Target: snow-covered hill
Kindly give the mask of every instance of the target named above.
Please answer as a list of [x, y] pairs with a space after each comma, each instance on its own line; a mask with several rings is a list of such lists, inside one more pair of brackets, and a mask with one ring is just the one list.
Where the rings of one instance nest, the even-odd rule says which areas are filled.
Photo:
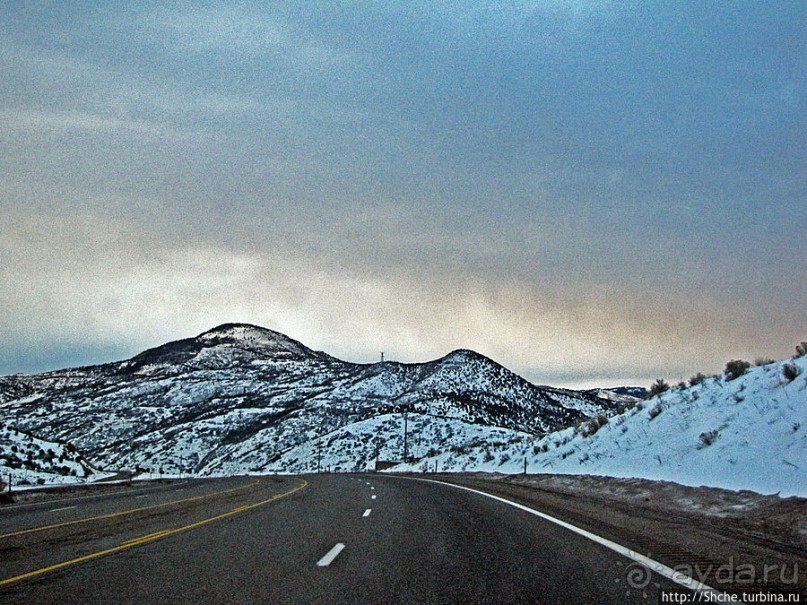
[[99, 477], [98, 471], [72, 446], [43, 440], [5, 424], [0, 424], [0, 480], [7, 484], [11, 475], [12, 486], [66, 483], [95, 479]]
[[0, 410], [5, 418], [14, 418], [15, 426], [38, 436], [75, 445], [102, 466], [113, 468], [140, 468], [169, 473], [294, 472], [326, 467], [348, 470], [374, 468], [375, 460], [403, 458], [403, 417], [407, 415], [407, 446], [410, 456], [424, 456], [432, 449], [463, 448], [469, 442], [506, 442], [552, 431], [599, 414], [612, 414], [617, 404], [592, 394], [536, 387], [484, 356], [462, 349], [435, 361], [419, 364], [388, 362], [367, 365], [348, 363], [308, 348], [283, 334], [246, 324], [227, 324], [191, 338], [169, 343], [144, 352], [127, 361], [37, 375], [0, 377]]
[[685, 388], [675, 388], [646, 401], [629, 403], [625, 412], [610, 418], [604, 416], [539, 438], [527, 437], [516, 443], [471, 445], [463, 454], [446, 451], [413, 464], [398, 466], [395, 470], [422, 470], [437, 465], [444, 470], [466, 470], [522, 473], [526, 459], [528, 472], [586, 474], [666, 480], [693, 486], [701, 485], [807, 497], [807, 355], [786, 361], [752, 368], [739, 378], [715, 377]]
[[608, 389], [591, 389], [584, 392], [603, 399], [607, 399], [624, 405], [638, 402], [647, 398], [650, 394], [648, 390], [642, 387], [619, 387]]

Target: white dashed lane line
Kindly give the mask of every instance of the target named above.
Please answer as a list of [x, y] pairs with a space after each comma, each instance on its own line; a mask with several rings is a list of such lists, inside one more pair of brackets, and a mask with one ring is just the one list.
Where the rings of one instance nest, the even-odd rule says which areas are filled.
[[362, 516], [365, 517], [369, 517], [372, 509], [366, 509], [363, 514]]
[[48, 512], [56, 512], [68, 510], [76, 508], [76, 506], [66, 506], [68, 507], [64, 507], [55, 509], [52, 509]]
[[371, 499], [375, 500], [376, 499], [376, 495], [372, 495], [371, 498]]
[[317, 566], [322, 567], [326, 567], [330, 565], [333, 561], [341, 552], [346, 546], [342, 543], [337, 543], [328, 553], [317, 562]]

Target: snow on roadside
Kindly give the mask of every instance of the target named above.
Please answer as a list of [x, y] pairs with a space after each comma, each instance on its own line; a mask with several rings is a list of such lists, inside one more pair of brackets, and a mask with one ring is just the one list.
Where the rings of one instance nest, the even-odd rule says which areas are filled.
[[[566, 429], [523, 444], [494, 449], [482, 463], [474, 451], [465, 455], [476, 460], [471, 466], [444, 452], [416, 465], [399, 465], [395, 470], [417, 470], [437, 464], [442, 471], [466, 470], [511, 473], [523, 472], [525, 459], [529, 473], [586, 474], [671, 481], [685, 485], [718, 487], [734, 490], [750, 490], [765, 494], [777, 493], [783, 496], [807, 496], [807, 357], [803, 357], [752, 368], [744, 375], [731, 381], [722, 376], [708, 379], [695, 386], [673, 389], [603, 421]], [[788, 381], [783, 372], [785, 363], [795, 368], [799, 375]]]

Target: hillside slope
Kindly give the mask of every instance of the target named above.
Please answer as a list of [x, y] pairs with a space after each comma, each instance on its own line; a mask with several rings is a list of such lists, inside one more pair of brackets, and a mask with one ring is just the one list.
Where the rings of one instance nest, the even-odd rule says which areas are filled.
[[[739, 490], [807, 496], [807, 357], [803, 357], [753, 368], [739, 378], [714, 377], [694, 386], [673, 389], [632, 407], [606, 421], [591, 421], [535, 439], [492, 447], [488, 444], [475, 446], [460, 454], [453, 452], [442, 453], [413, 465], [400, 465], [396, 470], [420, 470], [438, 465], [443, 470], [494, 471], [508, 473], [523, 472], [525, 458], [529, 473], [558, 473], [602, 475], [663, 480], [694, 486], [704, 485]], [[791, 380], [785, 374], [785, 365], [794, 369], [798, 376]]]
[[96, 479], [102, 476], [73, 446], [44, 440], [4, 424], [0, 424], [0, 474], [3, 482], [7, 483], [10, 475], [13, 487], [19, 486], [76, 482]]
[[[141, 468], [168, 473], [296, 472], [316, 469], [326, 457], [330, 465], [345, 470], [372, 468], [376, 458], [402, 459], [402, 414], [412, 416], [412, 443], [433, 443], [444, 448], [474, 438], [514, 439], [555, 430], [594, 415], [611, 413], [617, 407], [612, 401], [589, 394], [536, 387], [484, 356], [470, 351], [456, 351], [440, 359], [418, 365], [389, 362], [366, 365], [345, 362], [309, 348], [277, 332], [244, 324], [226, 324], [197, 336], [153, 348], [126, 361], [31, 376], [11, 376], [0, 379], [0, 408], [6, 416], [15, 418], [15, 426], [42, 437], [74, 444], [101, 465], [118, 468]], [[346, 447], [361, 433], [362, 447]]]

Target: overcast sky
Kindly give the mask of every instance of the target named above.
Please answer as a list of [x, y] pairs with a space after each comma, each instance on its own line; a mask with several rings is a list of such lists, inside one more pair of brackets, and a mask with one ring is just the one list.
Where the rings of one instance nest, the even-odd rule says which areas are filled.
[[0, 9], [0, 375], [119, 360], [162, 342], [196, 335], [222, 322], [243, 321], [268, 327], [347, 360], [424, 361], [463, 347], [478, 350], [536, 383], [572, 386], [641, 384], [721, 371], [728, 358], [787, 357], [807, 334], [805, 71], [807, 2], [546, 0], [499, 2], [327, 2], [315, 3], [3, 2]]

